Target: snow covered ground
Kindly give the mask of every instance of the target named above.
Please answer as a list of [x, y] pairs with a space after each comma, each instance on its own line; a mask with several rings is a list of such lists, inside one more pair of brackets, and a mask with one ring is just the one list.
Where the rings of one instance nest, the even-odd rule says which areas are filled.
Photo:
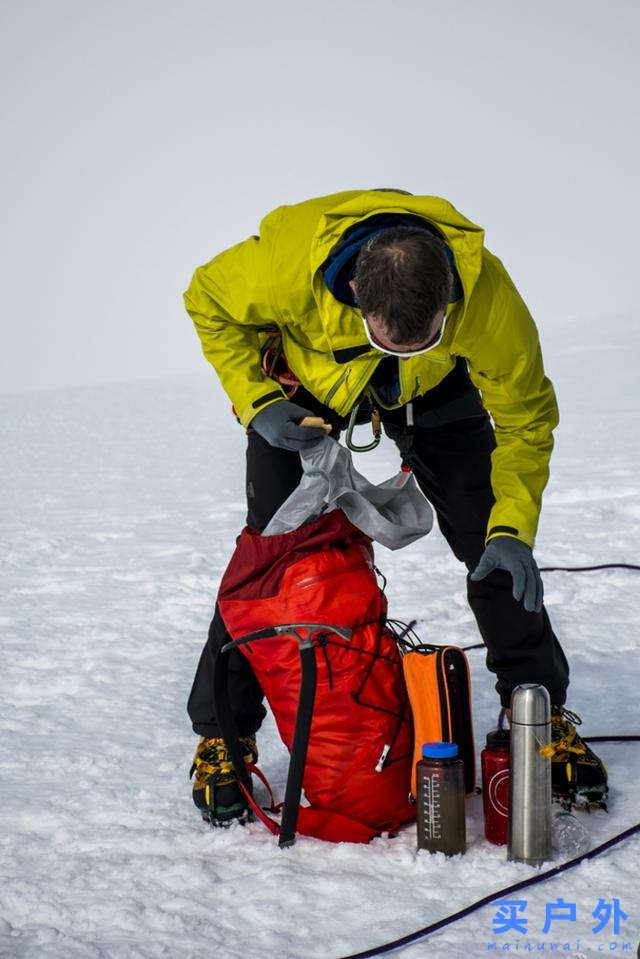
[[[0, 397], [2, 513], [2, 667], [0, 957], [184, 957], [334, 959], [395, 939], [533, 873], [529, 866], [505, 863], [505, 851], [483, 840], [480, 798], [468, 801], [468, 852], [452, 860], [416, 853], [414, 830], [364, 846], [332, 845], [301, 837], [291, 850], [281, 851], [260, 823], [213, 832], [201, 823], [191, 803], [188, 772], [195, 743], [184, 708], [219, 580], [244, 517], [243, 438], [211, 373], [203, 377]], [[540, 566], [640, 561], [640, 409], [637, 369], [640, 341], [636, 319], [615, 316], [593, 320], [566, 318], [542, 329], [546, 366], [557, 387], [562, 415], [537, 548]], [[434, 936], [393, 953], [404, 957], [480, 955], [498, 951], [550, 950], [554, 942], [576, 957], [610, 950], [635, 955], [640, 935], [640, 840], [637, 836], [598, 859], [524, 893], [528, 933], [494, 933], [495, 905], [485, 908]], [[549, 573], [545, 578], [547, 606], [572, 665], [569, 705], [583, 715], [585, 734], [639, 733], [639, 582], [637, 572], [614, 570], [581, 574]], [[399, 554], [377, 549], [377, 562], [387, 576], [391, 615], [417, 619], [424, 639], [468, 645], [478, 638], [464, 598], [464, 573], [436, 531]], [[639, 820], [640, 744], [601, 746], [613, 786], [610, 812], [583, 817], [595, 845]], [[495, 722], [497, 703], [481, 651], [470, 652], [477, 748]], [[287, 758], [270, 717], [261, 734], [261, 765], [281, 793]], [[387, 441], [381, 450], [359, 457], [358, 468], [377, 481], [396, 471], [396, 451]], [[592, 934], [598, 901], [620, 907], [629, 917]], [[543, 935], [547, 911], [559, 899], [576, 905], [576, 921], [555, 919]]]

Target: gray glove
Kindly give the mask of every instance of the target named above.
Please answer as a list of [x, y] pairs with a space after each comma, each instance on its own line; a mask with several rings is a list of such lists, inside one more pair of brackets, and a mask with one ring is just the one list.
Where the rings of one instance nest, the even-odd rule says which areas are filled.
[[537, 565], [533, 557], [531, 548], [521, 541], [509, 536], [497, 536], [490, 540], [475, 570], [471, 575], [471, 580], [478, 581], [483, 579], [496, 568], [505, 570], [511, 574], [513, 582], [513, 597], [519, 601], [524, 597], [524, 608], [529, 612], [541, 612], [543, 597], [543, 585]]
[[310, 411], [284, 399], [267, 407], [256, 414], [250, 425], [262, 438], [272, 446], [295, 451], [312, 447], [322, 440], [327, 434], [326, 430], [315, 427], [302, 427], [298, 425], [305, 417], [315, 415]]

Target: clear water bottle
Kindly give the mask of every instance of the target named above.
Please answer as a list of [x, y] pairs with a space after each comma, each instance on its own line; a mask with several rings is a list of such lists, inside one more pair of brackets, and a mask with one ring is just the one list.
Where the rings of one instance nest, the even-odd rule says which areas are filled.
[[590, 846], [590, 836], [582, 823], [569, 812], [559, 812], [553, 818], [551, 827], [552, 845], [556, 858], [572, 859], [582, 855], [588, 851]]
[[417, 829], [418, 849], [425, 849], [431, 852], [442, 852], [448, 856], [464, 853], [466, 846], [465, 799], [464, 763], [458, 756], [458, 748], [456, 744], [440, 742], [432, 742], [422, 745], [422, 758], [417, 764]]

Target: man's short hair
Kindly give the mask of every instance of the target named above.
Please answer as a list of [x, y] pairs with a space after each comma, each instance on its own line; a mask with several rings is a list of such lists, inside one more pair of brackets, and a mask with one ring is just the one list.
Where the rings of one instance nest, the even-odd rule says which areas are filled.
[[428, 335], [433, 318], [447, 306], [451, 294], [453, 279], [444, 242], [427, 231], [419, 228], [401, 226], [381, 230], [361, 247], [356, 262], [354, 277], [358, 305], [364, 317], [374, 315], [384, 326], [393, 343], [417, 343]]

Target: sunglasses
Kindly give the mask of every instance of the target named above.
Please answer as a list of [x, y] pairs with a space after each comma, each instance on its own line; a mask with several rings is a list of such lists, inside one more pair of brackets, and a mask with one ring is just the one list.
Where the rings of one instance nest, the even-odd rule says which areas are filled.
[[364, 316], [362, 316], [363, 322], [368, 342], [376, 349], [388, 355], [406, 358], [412, 357], [423, 354], [435, 348], [441, 342], [444, 332], [447, 317], [445, 316], [439, 329], [429, 341], [418, 349], [412, 350], [391, 349], [383, 345], [379, 342], [371, 331]]

